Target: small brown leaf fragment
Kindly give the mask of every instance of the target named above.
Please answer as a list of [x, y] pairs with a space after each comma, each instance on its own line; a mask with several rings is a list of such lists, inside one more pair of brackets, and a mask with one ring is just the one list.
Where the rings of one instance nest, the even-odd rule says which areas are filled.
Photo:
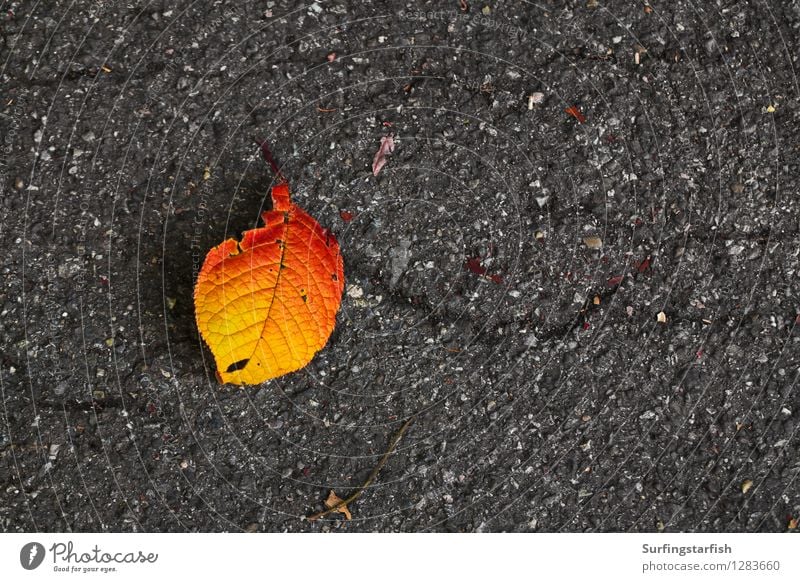
[[565, 109], [565, 111], [568, 114], [572, 116], [581, 124], [585, 123], [586, 119], [582, 113], [577, 106], [571, 106]]
[[799, 521], [798, 518], [794, 518], [790, 516], [790, 518], [787, 527], [790, 531], [791, 530], [797, 529]]
[[610, 287], [614, 287], [618, 286], [623, 280], [624, 278], [622, 275], [618, 275], [608, 279], [607, 284]]
[[332, 62], [336, 59], [337, 55], [335, 52], [331, 52], [326, 57], [328, 62]]
[[743, 482], [742, 481], [741, 487], [742, 493], [745, 494], [750, 490], [753, 484], [753, 480], [748, 479]]
[[584, 243], [587, 248], [595, 250], [601, 249], [603, 247], [603, 243], [601, 238], [596, 236], [590, 236], [588, 237], [584, 237], [583, 240]]
[[544, 94], [540, 92], [534, 92], [528, 96], [528, 110], [533, 110], [534, 105], [541, 105], [544, 101]]
[[657, 316], [657, 321], [660, 323], [665, 324], [667, 321], [667, 317], [664, 311], [660, 311]]
[[335, 506], [336, 508], [334, 512], [342, 513], [345, 517], [346, 520], [351, 520], [352, 518], [351, 514], [348, 508], [346, 503], [342, 502], [344, 501], [335, 494], [334, 490], [331, 490], [328, 497], [324, 502], [327, 509], [333, 509]]
[[593, 304], [596, 305], [600, 305], [601, 303], [601, 297], [596, 295], [593, 299]]
[[392, 153], [394, 150], [393, 134], [381, 138], [381, 142], [379, 148], [374, 157], [372, 168], [374, 177], [378, 175], [378, 174], [386, 163], [386, 159], [385, 157], [387, 153]]

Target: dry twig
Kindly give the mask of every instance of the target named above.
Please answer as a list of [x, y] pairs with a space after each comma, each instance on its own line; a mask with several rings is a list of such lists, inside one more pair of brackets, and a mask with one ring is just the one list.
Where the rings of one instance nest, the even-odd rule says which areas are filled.
[[386, 451], [368, 477], [364, 483], [352, 494], [348, 497], [325, 510], [306, 517], [307, 520], [313, 522], [332, 513], [336, 512], [341, 508], [357, 500], [372, 483], [375, 479], [387, 461], [389, 457], [394, 451], [397, 445], [412, 422], [413, 418], [409, 418], [402, 426], [392, 439]]

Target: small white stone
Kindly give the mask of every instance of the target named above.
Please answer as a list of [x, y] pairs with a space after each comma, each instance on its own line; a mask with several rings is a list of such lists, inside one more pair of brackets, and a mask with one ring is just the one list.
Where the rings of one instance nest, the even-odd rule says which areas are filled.
[[364, 291], [360, 286], [356, 285], [348, 285], [347, 290], [347, 295], [352, 298], [356, 299], [364, 297]]

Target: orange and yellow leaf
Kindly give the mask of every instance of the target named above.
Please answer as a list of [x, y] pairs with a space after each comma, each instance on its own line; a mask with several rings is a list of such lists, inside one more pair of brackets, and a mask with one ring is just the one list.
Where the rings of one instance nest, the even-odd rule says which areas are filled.
[[256, 384], [303, 368], [326, 343], [334, 328], [344, 285], [343, 262], [336, 239], [301, 208], [292, 203], [287, 184], [279, 184], [272, 189], [273, 209], [262, 214], [265, 226], [244, 232], [241, 242], [230, 238], [210, 251], [198, 276], [194, 295], [197, 326], [216, 359], [218, 379], [223, 383]]

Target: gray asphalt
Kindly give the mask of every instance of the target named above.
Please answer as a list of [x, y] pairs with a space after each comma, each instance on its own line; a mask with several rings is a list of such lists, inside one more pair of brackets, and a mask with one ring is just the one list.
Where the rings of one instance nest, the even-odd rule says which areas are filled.
[[[408, 2], [98, 2], [35, 2], [3, 2], [0, 11], [0, 200], [3, 273], [0, 295], [0, 528], [18, 531], [788, 531], [800, 513], [798, 442], [800, 339], [800, 203], [799, 4], [785, 1], [519, 2]], [[344, 256], [347, 286], [334, 333], [325, 349], [301, 372], [244, 390], [215, 382], [213, 359], [196, 332], [192, 300], [193, 281], [208, 248], [257, 225], [273, 177], [253, 143], [267, 138], [299, 203], [337, 236]], [[377, 478], [351, 509], [353, 517], [306, 521], [333, 489], [343, 498], [365, 480], [406, 418], [414, 420]], [[391, 134], [397, 146], [377, 178], [371, 162], [382, 137]]]

